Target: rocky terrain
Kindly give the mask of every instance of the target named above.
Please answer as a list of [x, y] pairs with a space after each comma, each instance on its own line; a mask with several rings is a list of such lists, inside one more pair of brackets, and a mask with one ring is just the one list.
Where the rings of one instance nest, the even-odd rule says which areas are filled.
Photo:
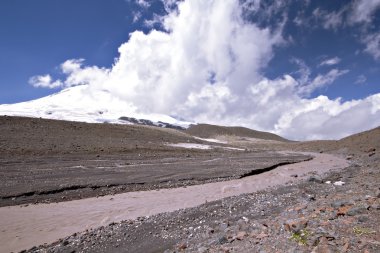
[[[0, 183], [0, 206], [4, 206], [34, 203], [45, 203], [70, 200], [114, 194], [123, 192], [169, 188], [240, 178], [260, 170], [282, 164], [297, 162], [309, 159], [309, 156], [299, 155], [283, 155], [266, 151], [255, 151], [248, 149], [241, 149], [221, 143], [211, 143], [176, 130], [156, 127], [128, 125], [95, 124], [39, 119], [12, 117], [0, 117]], [[169, 145], [174, 143], [191, 143], [213, 148], [203, 150], [173, 147]]]
[[[248, 165], [244, 173], [252, 166], [247, 162], [260, 152], [288, 150], [330, 153], [347, 159], [351, 164], [348, 168], [321, 176], [312, 175], [305, 181], [280, 186], [266, 190], [206, 203], [200, 206], [152, 216], [128, 220], [74, 234], [49, 245], [36, 246], [26, 252], [220, 252], [361, 252], [365, 253], [380, 252], [380, 128], [358, 134], [336, 141], [290, 142], [275, 138], [268, 138], [266, 134], [244, 136], [244, 131], [232, 133], [215, 128], [215, 133], [210, 126], [198, 128], [197, 133], [194, 128], [185, 133], [173, 130], [131, 126], [109, 126], [121, 136], [116, 135], [111, 142], [104, 141], [109, 138], [110, 128], [102, 130], [103, 125], [96, 125], [89, 131], [87, 124], [16, 118], [1, 118], [0, 130], [6, 133], [1, 135], [2, 168], [1, 173], [5, 173], [3, 168], [17, 168], [6, 161], [14, 159], [20, 163], [25, 159], [37, 156], [36, 161], [48, 156], [68, 159], [71, 163], [87, 156], [98, 158], [105, 156], [108, 162], [111, 156], [130, 155], [136, 158], [143, 157], [141, 162], [151, 159], [172, 157], [178, 160], [194, 158], [196, 163], [207, 157], [215, 158], [236, 156], [241, 165]], [[217, 149], [203, 150], [167, 148], [162, 141], [175, 143], [188, 141], [201, 144], [207, 143], [190, 135], [206, 138], [217, 138], [221, 140], [228, 141], [228, 145], [219, 143]], [[227, 150], [220, 147], [231, 146], [245, 150], [240, 152]], [[182, 181], [174, 179], [165, 182], [169, 187], [176, 186], [175, 181]], [[45, 138], [53, 130], [61, 136]], [[72, 154], [69, 148], [79, 145], [81, 146]], [[14, 129], [19, 135], [8, 136], [10, 130]], [[71, 129], [85, 128], [75, 135]], [[190, 185], [198, 176], [186, 179]], [[136, 134], [125, 134], [135, 128]], [[293, 157], [290, 159], [307, 159], [304, 157]], [[230, 178], [234, 172], [226, 172]], [[36, 147], [29, 143], [35, 140]], [[58, 147], [53, 147], [54, 143], [60, 143]], [[30, 173], [38, 167], [36, 163]], [[12, 121], [11, 125], [3, 121]], [[218, 166], [226, 163], [222, 161]], [[24, 151], [19, 150], [25, 146]]]
[[198, 124], [196, 125], [192, 125], [184, 131], [191, 135], [197, 136], [205, 138], [210, 138], [220, 136], [231, 136], [238, 137], [255, 138], [263, 140], [269, 140], [287, 142], [288, 140], [277, 135], [271, 133], [259, 131], [254, 130], [242, 127], [228, 127], [220, 126], [205, 124]]
[[[76, 234], [48, 246], [32, 249], [28, 252], [184, 252], [379, 252], [380, 248], [379, 239], [379, 192], [371, 187], [379, 182], [378, 177], [373, 177], [378, 171], [369, 168], [365, 173], [357, 173], [357, 166], [351, 166], [343, 175], [335, 173], [324, 178], [324, 182], [309, 182], [231, 198], [205, 204], [199, 207], [150, 217], [145, 217], [114, 224], [94, 230]], [[341, 186], [324, 183], [331, 180], [345, 180], [345, 184]], [[353, 187], [361, 178], [367, 180], [366, 184]]]

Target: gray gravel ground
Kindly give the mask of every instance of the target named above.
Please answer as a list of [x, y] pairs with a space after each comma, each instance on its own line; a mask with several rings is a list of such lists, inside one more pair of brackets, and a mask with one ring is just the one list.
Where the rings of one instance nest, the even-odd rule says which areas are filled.
[[[321, 182], [309, 181], [294, 185], [289, 185], [251, 194], [242, 195], [204, 204], [198, 207], [149, 217], [142, 217], [73, 235], [53, 244], [32, 249], [27, 252], [188, 252], [342, 252], [380, 252], [380, 155], [370, 157], [362, 156], [353, 161], [351, 166], [343, 171], [331, 173], [325, 176]], [[338, 181], [343, 181], [344, 185], [333, 185]]]

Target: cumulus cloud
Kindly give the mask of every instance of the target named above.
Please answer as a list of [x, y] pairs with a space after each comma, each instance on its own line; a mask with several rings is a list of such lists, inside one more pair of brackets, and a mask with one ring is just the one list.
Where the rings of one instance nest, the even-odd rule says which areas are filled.
[[321, 96], [308, 100], [301, 100], [300, 102], [305, 107], [298, 106], [294, 109], [284, 113], [277, 126], [277, 132], [281, 133], [286, 136], [297, 136], [302, 139], [331, 139], [343, 137], [353, 133], [377, 127], [380, 123], [380, 93], [361, 100], [355, 100], [344, 102], [339, 99], [331, 100], [325, 96]]
[[[348, 72], [348, 70], [333, 69], [326, 73], [311, 78], [306, 66], [298, 79], [288, 74], [274, 79], [269, 79], [262, 75], [264, 69], [274, 54], [274, 47], [283, 46], [282, 25], [267, 27], [259, 26], [244, 19], [240, 2], [232, 0], [220, 1], [187, 0], [179, 2], [167, 1], [167, 4], [176, 5], [175, 9], [168, 5], [169, 13], [159, 19], [164, 31], [153, 30], [147, 34], [137, 31], [130, 34], [130, 39], [119, 47], [119, 55], [111, 68], [100, 68], [96, 66], [85, 66], [83, 60], [68, 60], [60, 66], [67, 79], [55, 81], [64, 87], [79, 85], [87, 85], [89, 90], [106, 90], [115, 98], [127, 101], [144, 113], [161, 113], [179, 116], [193, 121], [229, 125], [241, 125], [260, 130], [271, 131], [292, 139], [338, 138], [350, 133], [367, 129], [380, 124], [380, 94], [364, 99], [343, 102], [339, 99], [332, 100], [324, 96], [309, 98], [311, 92], [332, 83], [340, 76]], [[51, 77], [43, 83], [52, 83]]]
[[40, 76], [35, 76], [30, 78], [29, 81], [29, 85], [30, 83], [33, 87], [40, 88], [49, 88], [51, 89], [60, 87], [64, 84], [59, 80], [53, 81], [53, 78], [49, 75], [38, 75]]
[[341, 60], [339, 57], [332, 57], [334, 58], [327, 59], [323, 61], [318, 65], [320, 66], [329, 66], [338, 64]]

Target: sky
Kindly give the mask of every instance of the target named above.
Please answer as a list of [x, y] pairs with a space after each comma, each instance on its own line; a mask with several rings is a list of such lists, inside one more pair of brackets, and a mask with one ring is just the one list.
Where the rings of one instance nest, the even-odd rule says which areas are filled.
[[228, 125], [241, 125], [259, 130], [270, 131], [292, 139], [331, 139], [380, 126], [380, 0], [354, 0], [350, 1], [330, 0], [240, 0], [186, 0], [182, 1], [166, 0], [1, 0], [0, 8], [0, 104], [11, 104], [43, 97], [73, 86], [86, 85], [92, 90], [107, 90], [114, 98], [126, 101], [145, 113], [161, 113], [192, 121]]

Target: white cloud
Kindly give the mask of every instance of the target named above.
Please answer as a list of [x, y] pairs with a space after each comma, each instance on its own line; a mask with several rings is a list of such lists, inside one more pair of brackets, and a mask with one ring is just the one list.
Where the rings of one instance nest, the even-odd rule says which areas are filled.
[[313, 99], [300, 101], [304, 106], [299, 106], [295, 109], [291, 109], [284, 113], [277, 126], [277, 132], [285, 136], [296, 136], [301, 139], [322, 139], [326, 138], [331, 139], [343, 137], [353, 133], [358, 132], [376, 127], [380, 125], [380, 93], [361, 100], [354, 100], [346, 102], [341, 102], [340, 99], [331, 100], [324, 96], [321, 96]]
[[351, 25], [358, 24], [362, 26], [362, 30], [361, 41], [359, 41], [365, 45], [364, 53], [365, 52], [372, 56], [376, 60], [380, 60], [380, 32], [370, 32], [370, 28], [373, 22], [375, 15], [379, 14], [380, 10], [380, 0], [356, 0], [352, 5], [348, 20]]
[[37, 76], [34, 76], [29, 79], [29, 85], [30, 83], [33, 87], [40, 88], [49, 88], [51, 89], [60, 87], [63, 85], [61, 81], [59, 80], [53, 81], [52, 77], [49, 75], [41, 75]]
[[310, 95], [311, 93], [317, 89], [324, 87], [327, 85], [331, 84], [339, 77], [349, 72], [348, 70], [343, 70], [333, 69], [328, 72], [328, 73], [324, 75], [320, 74], [318, 75], [312, 80], [307, 84], [299, 88], [300, 94], [306, 95]]
[[161, 2], [162, 2], [167, 13], [171, 12], [176, 9], [177, 5], [177, 1], [179, 0], [161, 0]]
[[151, 3], [149, 1], [145, 0], [135, 0], [136, 4], [138, 4], [140, 6], [145, 8], [150, 7]]
[[301, 16], [302, 15], [298, 15], [293, 19], [293, 23], [297, 24], [296, 25], [301, 27], [302, 26], [306, 26], [307, 23], [308, 25], [308, 20]]
[[141, 16], [142, 18], [142, 13], [139, 11], [134, 12], [132, 13], [133, 17], [133, 23], [135, 23], [140, 20]]
[[359, 75], [356, 80], [355, 83], [356, 84], [362, 84], [366, 82], [367, 80], [367, 78], [363, 75]]
[[340, 12], [332, 12], [330, 13], [326, 13], [324, 17], [323, 16], [324, 21], [323, 26], [325, 29], [332, 29], [336, 30], [338, 27], [342, 25], [343, 21], [342, 17], [342, 13]]
[[337, 12], [334, 11], [330, 12], [323, 10], [319, 8], [316, 8], [313, 12], [313, 16], [317, 22], [318, 21], [322, 22], [322, 27], [325, 29], [331, 29], [335, 30], [339, 28], [339, 27], [343, 25], [343, 15], [347, 8], [343, 8]]
[[341, 60], [339, 57], [332, 57], [334, 58], [327, 59], [323, 61], [318, 65], [320, 66], [329, 66], [338, 64]]
[[[306, 98], [312, 91], [330, 84], [349, 70], [334, 69], [310, 79], [310, 71], [306, 65], [301, 66], [298, 80], [288, 75], [271, 80], [262, 75], [263, 69], [272, 57], [275, 47], [283, 43], [281, 23], [278, 29], [262, 28], [243, 19], [241, 6], [238, 1], [231, 0], [221, 1], [186, 0], [178, 3], [178, 7], [166, 16], [159, 19], [167, 32], [153, 30], [147, 34], [137, 31], [130, 34], [130, 39], [119, 47], [119, 55], [112, 67], [108, 69], [95, 66], [83, 66], [83, 60], [68, 60], [61, 65], [61, 69], [68, 76], [65, 80], [57, 82], [66, 87], [84, 84], [88, 85], [88, 90], [106, 90], [113, 96], [131, 104], [142, 112], [175, 115], [197, 122], [204, 122], [229, 125], [241, 125], [260, 130], [272, 131], [292, 139], [332, 138], [367, 129], [380, 124], [380, 94], [365, 99], [343, 102], [338, 99], [332, 100], [324, 96], [313, 98]], [[51, 78], [44, 83], [53, 83]]]
[[376, 60], [380, 60], [380, 32], [377, 33], [369, 34], [367, 34], [362, 40], [366, 47], [364, 50], [364, 52], [368, 53], [370, 55]]
[[105, 88], [135, 104], [144, 111], [159, 111], [169, 113], [181, 101], [185, 102], [189, 97], [199, 96], [206, 100], [203, 93], [202, 88], [210, 84], [209, 79], [211, 72], [215, 77], [214, 87], [223, 87], [232, 91], [238, 96], [245, 93], [248, 85], [261, 79], [260, 71], [271, 58], [273, 46], [282, 42], [281, 31], [271, 31], [267, 29], [261, 29], [254, 25], [246, 22], [241, 18], [241, 11], [237, 1], [195, 1], [180, 2], [178, 8], [180, 14], [173, 12], [163, 18], [163, 25], [170, 33], [153, 30], [148, 34], [137, 31], [130, 34], [130, 40], [119, 47], [120, 55], [112, 68], [108, 70], [91, 67], [81, 67], [82, 60], [70, 60], [62, 64], [62, 71], [69, 75], [64, 82], [66, 86], [89, 83], [94, 87], [101, 89]]
[[299, 68], [294, 74], [297, 74], [298, 76], [297, 80], [300, 85], [306, 85], [310, 80], [311, 70], [302, 59], [294, 58], [290, 60], [291, 63], [295, 63]]
[[380, 0], [356, 0], [353, 4], [352, 8], [352, 12], [350, 15], [350, 21], [354, 23], [367, 23], [371, 22], [375, 13], [380, 7]]
[[[297, 84], [297, 91], [300, 96], [304, 97], [308, 97], [314, 91], [321, 88], [331, 84], [338, 78], [343, 75], [349, 72], [348, 70], [344, 70], [334, 69], [331, 70], [325, 74], [318, 74], [315, 78], [311, 78], [312, 73], [310, 68], [305, 64], [305, 62], [300, 59], [295, 58], [290, 61], [295, 64], [299, 66], [299, 70], [294, 73], [299, 77], [296, 78]], [[337, 63], [341, 60], [336, 57], [326, 60], [319, 65], [332, 65]]]
[[[358, 36], [360, 42], [365, 45], [364, 52], [368, 53], [376, 60], [380, 59], [380, 33], [374, 33], [370, 31], [377, 26], [373, 22], [374, 18], [380, 11], [380, 0], [355, 0], [348, 3], [336, 11], [327, 11], [318, 7], [313, 10], [312, 17], [304, 17], [303, 12], [299, 12], [293, 20], [293, 23], [298, 26], [302, 26], [312, 28], [318, 27], [322, 27], [327, 30], [332, 30], [336, 31], [338, 29], [348, 25], [352, 27], [359, 27], [361, 36]], [[319, 24], [314, 27], [312, 21], [316, 22]]]

